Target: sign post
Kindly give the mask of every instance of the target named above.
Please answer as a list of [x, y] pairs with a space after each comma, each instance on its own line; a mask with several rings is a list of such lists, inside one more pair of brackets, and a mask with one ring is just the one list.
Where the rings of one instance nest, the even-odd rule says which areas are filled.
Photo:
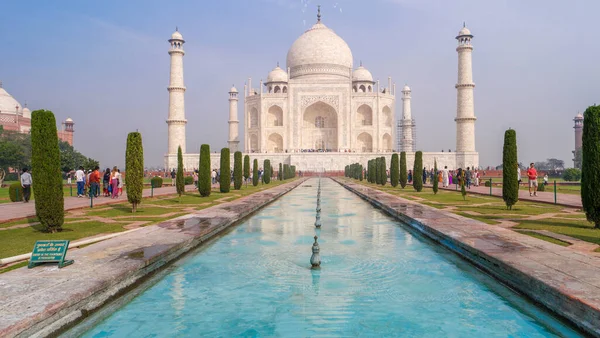
[[35, 244], [28, 266], [28, 268], [32, 268], [40, 264], [47, 263], [58, 263], [58, 267], [61, 268], [72, 264], [75, 260], [65, 260], [65, 258], [70, 241], [68, 240], [38, 240]]

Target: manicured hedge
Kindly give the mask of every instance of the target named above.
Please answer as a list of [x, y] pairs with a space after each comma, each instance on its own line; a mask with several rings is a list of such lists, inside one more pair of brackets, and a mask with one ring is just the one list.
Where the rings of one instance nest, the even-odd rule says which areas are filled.
[[9, 187], [9, 196], [11, 201], [14, 202], [20, 202], [24, 200], [23, 193], [23, 189], [19, 181], [14, 183], [12, 183]]
[[142, 135], [138, 132], [132, 132], [128, 134], [126, 153], [126, 167], [125, 184], [127, 191], [127, 196], [128, 200], [132, 205], [132, 212], [136, 212], [137, 206], [141, 203], [142, 199], [144, 180], [143, 182], [144, 174], [144, 165]]
[[178, 163], [176, 177], [176, 186], [177, 194], [180, 196], [185, 193], [185, 180], [184, 176], [183, 159], [181, 146], [179, 146], [178, 149], [178, 155], [177, 153]]
[[210, 196], [211, 190], [212, 180], [211, 173], [211, 169], [210, 148], [208, 144], [203, 144], [200, 149], [199, 172], [198, 190], [201, 196], [204, 197]]
[[230, 191], [231, 181], [230, 153], [229, 148], [221, 148], [220, 167], [220, 192], [224, 193], [228, 193]]
[[234, 167], [233, 171], [234, 179], [234, 190], [240, 190], [242, 185], [243, 179], [242, 157], [242, 153], [240, 151], [236, 151], [234, 154]]
[[158, 176], [156, 176], [151, 179], [151, 186], [155, 188], [159, 188], [163, 186], [163, 178]]

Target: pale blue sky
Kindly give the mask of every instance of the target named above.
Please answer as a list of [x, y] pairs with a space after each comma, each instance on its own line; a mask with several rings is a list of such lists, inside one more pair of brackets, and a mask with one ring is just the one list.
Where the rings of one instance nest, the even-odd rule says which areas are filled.
[[[520, 162], [532, 162], [556, 156], [572, 166], [571, 151], [574, 147], [573, 116], [596, 102], [600, 91], [599, 43], [600, 33], [596, 24], [600, 1], [592, 0], [559, 1], [555, 0], [362, 0], [146, 1], [49, 1], [5, 0], [0, 28], [0, 77], [6, 90], [22, 103], [27, 101], [31, 109], [51, 109], [61, 121], [70, 115], [76, 122], [75, 147], [85, 154], [100, 160], [103, 166], [123, 165], [127, 132], [138, 129], [143, 135], [147, 166], [162, 165], [167, 145], [167, 118], [169, 63], [167, 40], [177, 25], [186, 40], [184, 62], [186, 91], [187, 143], [188, 152], [197, 152], [201, 143], [209, 143], [214, 151], [227, 145], [228, 91], [233, 83], [241, 91], [247, 78], [252, 76], [255, 87], [279, 61], [284, 65], [287, 51], [295, 39], [315, 21], [316, 4], [322, 4], [323, 21], [347, 42], [353, 51], [355, 66], [361, 61], [384, 84], [390, 75], [398, 85], [409, 84], [413, 91], [413, 115], [417, 120], [418, 149], [428, 151], [455, 148], [455, 126], [457, 61], [455, 37], [464, 20], [475, 36], [473, 59], [475, 88], [476, 140], [482, 166], [500, 164], [504, 131], [510, 127], [517, 130]], [[240, 103], [240, 120], [244, 112]]]

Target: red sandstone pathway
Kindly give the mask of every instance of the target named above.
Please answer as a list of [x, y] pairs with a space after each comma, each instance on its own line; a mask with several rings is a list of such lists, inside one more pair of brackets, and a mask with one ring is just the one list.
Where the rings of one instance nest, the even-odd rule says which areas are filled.
[[[20, 202], [16, 203], [6, 203], [0, 204], [0, 222], [4, 222], [12, 220], [35, 216], [35, 200], [33, 200], [29, 203], [24, 203]], [[65, 210], [77, 209], [90, 207], [90, 198], [65, 197], [64, 202], [65, 206]], [[93, 203], [95, 206], [127, 202], [126, 192], [124, 192], [122, 196], [117, 199], [113, 199], [105, 197], [94, 198]], [[169, 186], [165, 187], [154, 189], [154, 196], [162, 196], [176, 194], [176, 188], [173, 186]], [[143, 189], [143, 197], [150, 197], [151, 193], [151, 189]], [[187, 186], [185, 190], [192, 191], [196, 189], [192, 186]]]
[[[538, 192], [537, 196], [529, 196], [529, 192], [526, 190], [519, 190], [519, 199], [526, 201], [550, 203], [554, 203], [554, 192]], [[578, 208], [582, 208], [581, 198], [580, 195], [572, 194], [557, 193], [557, 204], [569, 207]], [[471, 189], [466, 189], [468, 193], [472, 193], [486, 195], [490, 195], [490, 188], [483, 186], [476, 187], [472, 186]], [[502, 188], [492, 187], [492, 195], [502, 197]], [[445, 190], [456, 190], [455, 184]], [[551, 188], [549, 185], [547, 188]]]

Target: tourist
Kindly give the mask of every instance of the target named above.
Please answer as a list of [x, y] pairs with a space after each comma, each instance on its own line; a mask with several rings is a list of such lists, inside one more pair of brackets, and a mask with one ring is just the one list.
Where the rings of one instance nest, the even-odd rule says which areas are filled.
[[100, 177], [99, 168], [100, 167], [96, 166], [93, 171], [90, 175], [89, 179], [90, 185], [90, 196], [99, 197], [99, 193]]
[[427, 171], [425, 167], [423, 169], [422, 180], [423, 178], [423, 185], [425, 185], [427, 180]]
[[471, 185], [472, 174], [470, 168], [471, 167], [467, 167], [467, 170], [465, 172], [465, 179], [467, 188], [470, 189]]
[[519, 164], [517, 164], [517, 173], [518, 183], [519, 187], [522, 181], [521, 172], [521, 170]]
[[448, 174], [448, 186], [452, 184], [454, 184], [453, 181], [453, 171], [449, 171]]
[[475, 170], [474, 176], [475, 180], [475, 186], [477, 187], [479, 186], [480, 174], [478, 170]]
[[176, 182], [176, 173], [175, 169], [172, 169], [171, 173], [172, 185], [173, 186], [175, 186]]
[[117, 170], [118, 174], [118, 195], [121, 196], [123, 191], [123, 189], [124, 181], [120, 172], [120, 169]]
[[197, 190], [198, 186], [198, 170], [195, 170], [193, 173], [193, 175], [194, 185]]
[[464, 174], [462, 168], [458, 168], [456, 175], [456, 180], [458, 185], [461, 187], [464, 181]]
[[67, 184], [70, 185], [72, 184], [72, 173], [71, 170], [68, 174], [67, 172]]
[[548, 177], [547, 173], [545, 173], [543, 178], [544, 184], [544, 186], [547, 186], [548, 185], [548, 181], [549, 177]]
[[[529, 190], [530, 196], [537, 196], [537, 189], [538, 185], [537, 178], [537, 172], [535, 168], [534, 167], [534, 163], [530, 163], [530, 167], [527, 171], [527, 175], [529, 180]], [[533, 194], [532, 192], [533, 189]]]
[[85, 184], [84, 179], [85, 175], [83, 170], [83, 166], [80, 166], [78, 170], [75, 173], [76, 182], [77, 186], [77, 197], [83, 197], [84, 193], [84, 186]]
[[23, 193], [24, 203], [28, 203], [30, 199], [31, 193], [32, 177], [27, 168], [23, 168], [21, 176], [21, 185], [23, 189]]
[[215, 184], [216, 183], [217, 173], [216, 169], [214, 170], [212, 170], [211, 175], [212, 180], [212, 184]]
[[113, 199], [118, 197], [118, 189], [119, 175], [120, 175], [117, 170], [117, 167], [115, 166], [112, 171], [111, 174], [111, 182], [110, 180], [111, 186], [111, 190], [112, 194], [111, 198], [113, 198]]
[[412, 170], [409, 170], [407, 177], [407, 179], [408, 183], [412, 183]]
[[437, 177], [438, 183], [442, 183], [443, 185], [443, 175], [442, 171], [438, 171], [437, 173]]
[[449, 182], [450, 174], [447, 167], [446, 165], [442, 171], [442, 187], [446, 188], [447, 187], [449, 186]]
[[104, 197], [108, 197], [110, 196], [109, 192], [110, 184], [110, 177], [111, 175], [109, 167], [108, 169], [107, 167], [103, 175], [103, 195]]
[[85, 180], [86, 184], [86, 188], [87, 192], [86, 195], [91, 192], [90, 176], [92, 171], [91, 170], [87, 170], [86, 172], [86, 176]]

